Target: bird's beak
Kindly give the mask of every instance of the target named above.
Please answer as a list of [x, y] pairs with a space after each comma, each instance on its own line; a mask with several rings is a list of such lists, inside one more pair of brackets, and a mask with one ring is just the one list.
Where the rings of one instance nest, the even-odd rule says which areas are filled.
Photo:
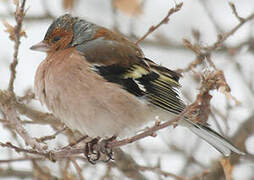
[[46, 43], [42, 41], [43, 42], [40, 42], [30, 47], [31, 50], [45, 52], [49, 52], [50, 50], [50, 46], [46, 44]]

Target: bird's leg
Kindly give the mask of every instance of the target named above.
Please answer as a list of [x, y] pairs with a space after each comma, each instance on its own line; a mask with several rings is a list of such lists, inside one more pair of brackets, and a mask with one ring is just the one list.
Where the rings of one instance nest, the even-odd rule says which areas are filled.
[[101, 140], [99, 146], [100, 144], [100, 152], [106, 155], [107, 159], [108, 158], [105, 162], [107, 162], [111, 160], [115, 160], [113, 158], [113, 152], [111, 147], [108, 147], [108, 143], [115, 141], [117, 137], [115, 135], [111, 137], [110, 138]]
[[[95, 138], [90, 141], [86, 143], [85, 147], [84, 154], [89, 162], [92, 164], [95, 164], [96, 161], [99, 160], [100, 156], [100, 150], [94, 148], [95, 146], [96, 145], [97, 145], [100, 138]], [[90, 156], [95, 155], [95, 157], [93, 158]]]
[[[103, 155], [104, 153], [107, 158], [105, 162], [107, 162], [111, 160], [113, 160], [113, 152], [111, 147], [108, 147], [108, 143], [109, 143], [115, 140], [116, 138], [116, 136], [113, 136], [107, 139], [103, 139], [100, 141], [99, 142], [100, 138], [99, 137], [97, 138], [92, 139], [91, 141], [87, 142], [85, 148], [84, 153], [87, 159], [91, 164], [95, 164], [96, 161], [100, 159], [101, 155], [101, 152]], [[96, 157], [91, 157], [94, 156]]]

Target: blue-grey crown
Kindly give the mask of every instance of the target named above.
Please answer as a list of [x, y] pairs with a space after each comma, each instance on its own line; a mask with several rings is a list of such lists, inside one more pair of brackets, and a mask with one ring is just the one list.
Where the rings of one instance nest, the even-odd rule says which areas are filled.
[[69, 14], [66, 14], [59, 17], [55, 20], [53, 22], [48, 29], [46, 34], [44, 38], [45, 40], [49, 38], [50, 35], [54, 29], [59, 28], [63, 29], [67, 31], [72, 31], [74, 36], [73, 35], [73, 39], [71, 43], [71, 46], [73, 46], [81, 44], [86, 41], [91, 39], [92, 38], [94, 33], [97, 26], [94, 24], [83, 19], [77, 18], [79, 17], [74, 17]]
[[94, 24], [90, 22], [83, 19], [79, 19], [79, 17], [76, 22], [73, 25], [73, 29], [74, 37], [72, 42], [72, 46], [78, 45], [84, 43], [86, 41], [91, 40], [96, 30], [97, 26]]
[[71, 30], [73, 24], [76, 20], [78, 18], [74, 17], [73, 18], [70, 14], [66, 14], [64, 15], [59, 17], [55, 20], [52, 23], [48, 29], [46, 34], [44, 38], [44, 39], [48, 39], [53, 30], [59, 28], [63, 29], [68, 31]]

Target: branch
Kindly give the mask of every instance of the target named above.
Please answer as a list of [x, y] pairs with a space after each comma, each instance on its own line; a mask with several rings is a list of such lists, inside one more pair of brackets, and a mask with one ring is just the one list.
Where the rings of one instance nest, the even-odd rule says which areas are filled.
[[13, 61], [10, 66], [11, 76], [9, 81], [8, 90], [12, 92], [13, 92], [14, 86], [14, 81], [16, 77], [16, 67], [18, 63], [18, 55], [20, 43], [20, 39], [23, 34], [25, 37], [25, 33], [23, 32], [22, 31], [22, 23], [25, 15], [25, 11], [24, 7], [25, 7], [26, 0], [23, 0], [21, 5], [20, 7], [18, 1], [16, 5], [15, 19], [17, 24], [16, 25], [14, 28], [14, 43], [15, 41], [14, 50]]
[[140, 166], [137, 168], [141, 171], [151, 171], [156, 173], [165, 177], [171, 177], [177, 180], [186, 180], [185, 178], [181, 177], [169, 172], [164, 171], [157, 167], [141, 166]]
[[[238, 129], [234, 134], [235, 135], [231, 138], [231, 142], [233, 142], [236, 146], [245, 151], [246, 151], [245, 142], [250, 135], [253, 134], [254, 130], [254, 122], [253, 124], [254, 118], [254, 114], [252, 114], [247, 120], [242, 123]], [[214, 161], [212, 168], [211, 166], [210, 172], [206, 177], [205, 179], [207, 180], [222, 179], [220, 178], [224, 176], [224, 174], [223, 170], [219, 161], [215, 162]], [[236, 155], [231, 157], [230, 158], [230, 162], [232, 166], [238, 164], [241, 159], [239, 158], [242, 156]]]
[[22, 125], [17, 113], [15, 106], [12, 104], [15, 104], [15, 97], [13, 97], [13, 93], [8, 91], [0, 91], [0, 107], [2, 112], [8, 121], [7, 121], [8, 123], [12, 128], [14, 130], [22, 137], [26, 144], [26, 145], [30, 145], [31, 147], [41, 151], [45, 148], [38, 143], [37, 144], [36, 140], [29, 135]]
[[241, 22], [244, 21], [244, 18], [243, 18], [239, 16], [235, 6], [232, 2], [229, 2], [229, 4], [233, 12], [233, 13], [237, 19]]
[[[29, 118], [34, 122], [38, 124], [47, 124], [54, 125], [59, 127], [64, 125], [60, 122], [60, 120], [55, 117], [54, 116], [53, 114], [49, 113], [42, 112], [34, 109], [26, 105], [21, 103], [16, 102], [13, 104], [17, 110], [20, 114], [24, 115]], [[0, 96], [1, 94], [1, 89], [0, 91]], [[1, 103], [1, 98], [0, 101]]]
[[16, 158], [10, 159], [0, 160], [0, 163], [7, 163], [18, 162], [23, 161], [38, 160], [44, 160], [46, 159], [42, 157], [38, 157], [26, 156], [27, 157]]
[[[0, 143], [0, 146], [5, 147], [11, 148], [17, 152], [23, 152], [42, 156], [52, 161], [56, 161], [57, 160], [71, 157], [74, 155], [84, 153], [84, 148], [62, 148], [61, 150], [57, 151], [43, 151], [37, 148], [38, 149], [26, 149], [18, 147], [14, 145], [9, 142], [5, 143]], [[179, 115], [171, 120], [161, 124], [160, 123], [156, 123], [153, 127], [149, 128], [145, 131], [141, 133], [130, 138], [127, 138], [119, 141], [115, 141], [108, 144], [106, 145], [110, 148], [114, 148], [122, 146], [136, 141], [149, 136], [155, 136], [155, 132], [159, 130], [174, 124], [187, 113], [189, 107], [186, 107]], [[94, 146], [95, 149], [100, 148], [98, 144]]]
[[82, 174], [82, 170], [78, 163], [75, 161], [77, 160], [71, 159], [71, 161], [76, 170], [77, 173], [80, 180], [84, 180], [84, 178]]
[[[24, 17], [24, 21], [27, 22], [36, 22], [46, 20], [51, 21], [55, 19], [55, 17], [50, 14], [46, 14], [48, 13], [41, 15], [28, 15]], [[8, 19], [13, 17], [12, 14], [4, 14], [0, 13], [0, 17], [3, 19]]]
[[145, 34], [139, 39], [134, 43], [137, 44], [144, 40], [147, 36], [157, 29], [163, 24], [164, 24], [168, 23], [169, 19], [170, 16], [175, 13], [179, 11], [181, 8], [183, 4], [184, 3], [179, 3], [181, 4], [177, 4], [174, 8], [171, 8], [166, 16], [167, 17], [165, 17], [155, 26], [151, 26], [147, 32], [146, 34]]
[[4, 178], [17, 177], [14, 179], [18, 178], [21, 179], [30, 178], [28, 179], [33, 178], [33, 174], [34, 176], [33, 172], [29, 171], [22, 170], [6, 169], [2, 169], [1, 167], [0, 172], [0, 177], [6, 179]]
[[241, 21], [230, 31], [222, 35], [220, 35], [218, 36], [218, 40], [212, 45], [206, 48], [205, 49], [209, 52], [210, 52], [217, 49], [217, 48], [221, 47], [223, 42], [225, 41], [232, 35], [241, 27], [247, 22], [253, 19], [254, 17], [254, 13], [250, 14], [247, 18], [241, 18]]
[[183, 69], [179, 69], [178, 72], [187, 72], [191, 70], [195, 67], [200, 64], [206, 59], [209, 64], [215, 69], [217, 69], [216, 68], [212, 61], [210, 57], [212, 52], [215, 50], [221, 51], [221, 50], [225, 51], [225, 50], [229, 52], [233, 50], [237, 50], [244, 46], [245, 44], [251, 45], [252, 40], [246, 40], [248, 41], [242, 43], [237, 46], [233, 47], [229, 47], [223, 46], [223, 43], [241, 27], [246, 23], [251, 20], [254, 19], [254, 13], [250, 14], [248, 17], [244, 18], [240, 18], [236, 10], [235, 6], [231, 3], [230, 4], [231, 8], [232, 8], [235, 15], [239, 20], [239, 18], [241, 19], [239, 23], [231, 30], [229, 32], [225, 33], [222, 35], [218, 35], [218, 40], [211, 45], [205, 47], [199, 44], [194, 44], [196, 45], [191, 44], [191, 42], [186, 39], [183, 39], [184, 45], [186, 47], [192, 51], [197, 55], [196, 59], [189, 64], [189, 66]]
[[115, 159], [115, 163], [113, 163], [124, 175], [131, 179], [136, 180], [145, 180], [146, 178], [139, 172], [138, 168], [139, 166], [131, 156], [123, 152], [120, 148], [116, 148], [114, 157]]

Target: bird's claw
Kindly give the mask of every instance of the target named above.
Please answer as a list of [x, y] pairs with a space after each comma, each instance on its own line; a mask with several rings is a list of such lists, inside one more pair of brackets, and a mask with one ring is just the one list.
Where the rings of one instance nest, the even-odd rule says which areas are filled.
[[84, 154], [89, 162], [92, 164], [94, 164], [100, 159], [101, 155], [102, 154], [103, 154], [108, 158], [104, 161], [107, 162], [111, 161], [109, 160], [114, 160], [113, 157], [113, 152], [111, 147], [108, 147], [108, 143], [109, 143], [115, 140], [116, 138], [116, 136], [112, 136], [112, 137], [107, 139], [103, 139], [100, 141], [99, 142], [99, 138], [95, 138], [88, 142], [87, 142], [85, 147]]

